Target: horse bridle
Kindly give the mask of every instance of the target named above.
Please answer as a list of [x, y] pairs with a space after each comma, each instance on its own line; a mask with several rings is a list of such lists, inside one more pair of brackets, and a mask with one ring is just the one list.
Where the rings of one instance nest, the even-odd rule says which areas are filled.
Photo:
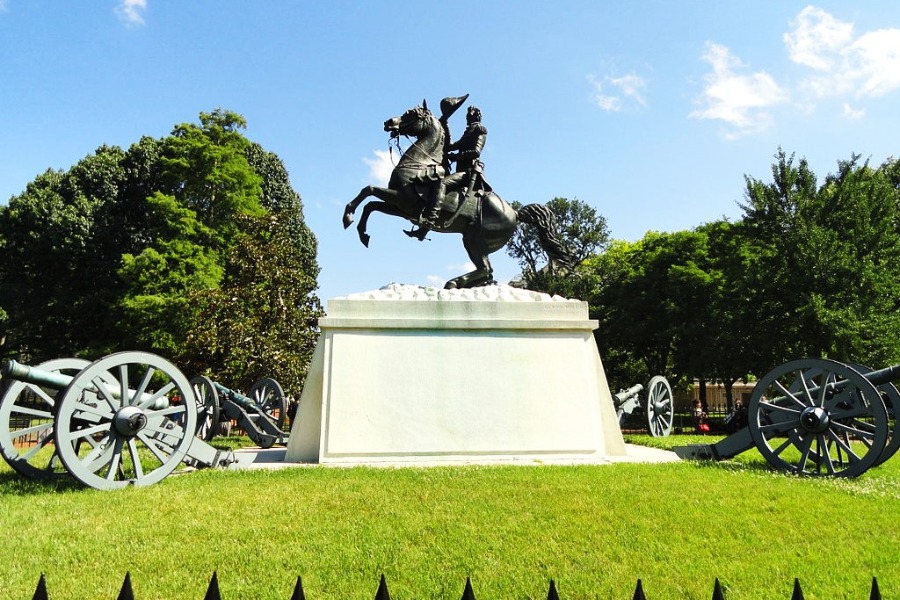
[[[394, 163], [393, 154], [393, 148], [395, 145], [401, 158], [405, 152], [401, 150], [399, 138], [401, 135], [409, 140], [410, 134], [406, 133], [401, 133], [400, 129], [404, 126], [404, 117], [411, 112], [415, 113], [417, 117], [416, 123], [424, 122], [428, 117], [424, 108], [420, 107], [416, 107], [415, 109], [411, 109], [405, 113], [400, 117], [400, 124], [397, 130], [397, 135], [389, 137], [389, 149], [392, 165], [396, 168], [398, 163]], [[432, 156], [428, 152], [423, 150], [426, 158], [432, 160], [434, 165], [443, 165], [443, 154], [439, 157]], [[432, 166], [432, 163], [420, 162], [411, 166], [422, 167]]]

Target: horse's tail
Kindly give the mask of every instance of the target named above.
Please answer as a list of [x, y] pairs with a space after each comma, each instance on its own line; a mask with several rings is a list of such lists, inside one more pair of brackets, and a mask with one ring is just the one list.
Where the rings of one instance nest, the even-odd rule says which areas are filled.
[[571, 268], [574, 262], [574, 258], [564, 245], [557, 234], [557, 226], [555, 214], [547, 206], [539, 204], [530, 204], [524, 206], [517, 211], [518, 221], [533, 226], [536, 230], [541, 247], [546, 252], [551, 263], [559, 264], [567, 268]]

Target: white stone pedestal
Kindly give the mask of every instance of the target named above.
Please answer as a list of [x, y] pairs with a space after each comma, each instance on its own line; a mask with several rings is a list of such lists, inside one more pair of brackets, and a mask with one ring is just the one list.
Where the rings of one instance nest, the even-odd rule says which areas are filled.
[[587, 304], [502, 286], [457, 291], [393, 285], [378, 291], [328, 301], [328, 316], [320, 321], [321, 332], [287, 448], [285, 462], [337, 463], [341, 464], [536, 461], [596, 462], [606, 457], [625, 456], [626, 452], [593, 333], [597, 323], [587, 319]]

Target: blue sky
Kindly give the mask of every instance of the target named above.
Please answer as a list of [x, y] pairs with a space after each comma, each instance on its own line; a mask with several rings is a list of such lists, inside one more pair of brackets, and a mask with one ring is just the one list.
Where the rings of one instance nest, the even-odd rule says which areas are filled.
[[[6, 202], [45, 169], [67, 169], [104, 143], [127, 147], [143, 135], [166, 136], [177, 123], [197, 121], [198, 113], [220, 107], [240, 113], [249, 121], [246, 135], [283, 159], [303, 200], [307, 221], [319, 240], [322, 300], [395, 283], [438, 285], [469, 268], [458, 235], [436, 235], [421, 244], [402, 235], [406, 222], [381, 215], [372, 216], [368, 250], [340, 224], [342, 208], [365, 184], [376, 183], [389, 171], [388, 140], [381, 123], [425, 99], [435, 107], [442, 97], [470, 93], [469, 103], [481, 107], [489, 133], [483, 157], [489, 182], [503, 198], [531, 204], [562, 196], [588, 202], [607, 218], [613, 238], [636, 241], [649, 231], [677, 231], [723, 217], [739, 218], [745, 175], [767, 180], [777, 147], [806, 158], [820, 178], [835, 170], [837, 162], [857, 152], [877, 165], [900, 151], [900, 4], [894, 0], [848, 2], [619, 0], [613, 1], [367, 1], [105, 0], [0, 0], [0, 201]], [[517, 265], [501, 251], [492, 256], [498, 280], [507, 281], [518, 273]], [[454, 139], [463, 132], [464, 110], [450, 121]]]

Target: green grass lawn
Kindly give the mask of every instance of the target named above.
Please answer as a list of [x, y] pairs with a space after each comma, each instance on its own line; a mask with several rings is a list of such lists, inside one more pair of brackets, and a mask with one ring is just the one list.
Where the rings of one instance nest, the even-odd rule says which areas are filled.
[[[393, 599], [460, 598], [468, 575], [478, 600], [546, 598], [550, 578], [555, 580], [561, 599], [630, 598], [639, 577], [649, 600], [674, 598], [709, 599], [717, 576], [729, 599], [790, 599], [794, 577], [800, 578], [806, 599], [867, 598], [872, 577], [877, 575], [884, 598], [900, 598], [900, 457], [853, 480], [804, 479], [770, 472], [755, 450], [726, 463], [623, 464], [602, 466], [383, 468], [297, 468], [274, 471], [203, 471], [170, 477], [151, 487], [103, 493], [68, 483], [41, 484], [25, 481], [0, 464], [0, 526], [5, 540], [0, 548], [0, 599], [30, 600], [41, 571], [45, 573], [51, 600], [115, 599], [126, 571], [130, 571], [136, 599], [202, 600], [212, 572], [217, 569], [223, 599], [288, 600], [298, 575], [309, 599], [374, 597], [380, 574], [384, 572]], [[699, 439], [681, 435], [662, 442], [632, 435], [630, 441], [668, 445], [695, 442]]]

